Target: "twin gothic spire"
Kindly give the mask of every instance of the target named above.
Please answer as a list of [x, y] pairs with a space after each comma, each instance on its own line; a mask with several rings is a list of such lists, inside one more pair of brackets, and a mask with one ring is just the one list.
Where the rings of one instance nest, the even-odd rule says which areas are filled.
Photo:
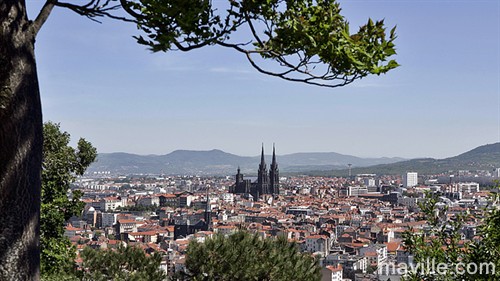
[[249, 193], [256, 199], [265, 194], [278, 195], [280, 191], [279, 177], [279, 173], [275, 150], [275, 146], [273, 143], [273, 150], [272, 161], [268, 174], [265, 160], [264, 147], [262, 143], [261, 156], [261, 160], [259, 166], [257, 180], [256, 182], [252, 183], [248, 180], [244, 179], [239, 167], [238, 168], [236, 176], [236, 181], [234, 185], [230, 190], [230, 192], [235, 193]]
[[[275, 150], [275, 145], [273, 142], [273, 149], [272, 160], [271, 167], [276, 167], [277, 169], [277, 164]], [[264, 152], [264, 145], [262, 144], [261, 156], [261, 160], [260, 167], [264, 167], [265, 168], [266, 166]]]

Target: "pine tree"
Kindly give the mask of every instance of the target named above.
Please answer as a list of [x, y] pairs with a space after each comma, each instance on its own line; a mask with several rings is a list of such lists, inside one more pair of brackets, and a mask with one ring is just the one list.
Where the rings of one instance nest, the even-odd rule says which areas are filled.
[[288, 242], [284, 237], [263, 239], [256, 235], [241, 231], [226, 237], [219, 235], [209, 238], [203, 243], [192, 241], [188, 246], [186, 258], [186, 268], [187, 272], [183, 274], [184, 280], [276, 280], [320, 280], [320, 269], [317, 260], [311, 256], [300, 252], [296, 244]]
[[144, 280], [153, 281], [162, 281], [166, 279], [166, 274], [160, 267], [162, 256], [157, 253], [149, 256], [140, 248], [132, 246], [119, 246], [118, 248], [106, 250], [95, 250], [89, 247], [85, 248], [81, 254], [83, 260], [81, 276], [82, 280], [103, 281], [111, 280], [116, 281], [126, 280], [131, 281], [140, 281]]

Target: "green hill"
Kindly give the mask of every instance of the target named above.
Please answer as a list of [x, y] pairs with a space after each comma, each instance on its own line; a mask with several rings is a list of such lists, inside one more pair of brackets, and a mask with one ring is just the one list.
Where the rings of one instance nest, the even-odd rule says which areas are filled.
[[[442, 159], [425, 158], [408, 160], [390, 164], [377, 165], [368, 167], [352, 168], [352, 174], [362, 174], [367, 173], [393, 175], [405, 173], [407, 171], [414, 171], [420, 174], [434, 174], [446, 172], [452, 170], [468, 170], [472, 171], [481, 170], [492, 170], [500, 167], [500, 143], [494, 143], [481, 146], [456, 156], [448, 158]], [[325, 171], [312, 171], [306, 174], [313, 175], [345, 176], [349, 174], [346, 168], [341, 170]]]
[[[124, 153], [101, 153], [98, 155], [97, 162], [93, 163], [88, 170], [90, 172], [109, 171], [113, 173], [125, 174], [138, 173], [161, 173], [169, 175], [231, 175], [235, 173], [237, 168], [240, 167], [242, 172], [247, 175], [251, 175], [256, 174], [258, 166], [260, 162], [260, 156], [255, 156], [251, 157], [234, 155], [220, 150], [214, 149], [215, 150], [203, 151], [177, 150], [165, 155], [139, 155]], [[281, 173], [292, 172], [301, 172], [315, 170], [326, 170], [341, 169], [349, 163], [359, 167], [370, 166], [380, 164], [392, 163], [404, 160], [403, 158], [363, 158], [331, 152], [326, 153], [297, 153], [285, 155], [278, 155], [277, 159]], [[266, 154], [266, 162], [269, 164], [272, 158]]]

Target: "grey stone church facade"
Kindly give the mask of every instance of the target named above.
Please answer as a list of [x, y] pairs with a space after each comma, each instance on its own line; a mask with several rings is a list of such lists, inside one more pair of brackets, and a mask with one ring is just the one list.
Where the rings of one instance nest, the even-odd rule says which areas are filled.
[[235, 176], [236, 180], [235, 184], [231, 187], [230, 192], [237, 194], [250, 194], [253, 196], [254, 200], [258, 200], [259, 196], [265, 194], [278, 195], [280, 190], [279, 176], [279, 172], [278, 165], [276, 159], [275, 148], [273, 144], [273, 149], [272, 162], [270, 166], [269, 172], [267, 172], [267, 166], [265, 162], [264, 155], [264, 147], [262, 147], [261, 157], [261, 161], [259, 165], [257, 180], [254, 182], [252, 182], [248, 179], [244, 179], [243, 175], [240, 171], [239, 167]]

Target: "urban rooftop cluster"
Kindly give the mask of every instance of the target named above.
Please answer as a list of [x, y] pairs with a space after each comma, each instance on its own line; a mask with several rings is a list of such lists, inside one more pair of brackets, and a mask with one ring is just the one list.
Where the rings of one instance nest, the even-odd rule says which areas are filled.
[[[395, 268], [412, 265], [413, 256], [406, 251], [403, 242], [403, 233], [408, 230], [421, 231], [428, 229], [428, 223], [421, 214], [419, 205], [432, 193], [439, 196], [438, 208], [445, 210], [445, 217], [449, 218], [467, 211], [472, 214], [461, 230], [461, 242], [481, 239], [476, 232], [481, 222], [483, 208], [491, 204], [488, 191], [475, 182], [461, 182], [459, 175], [468, 175], [473, 172], [461, 171], [456, 174], [421, 176], [411, 171], [401, 176], [382, 176], [367, 174], [341, 178], [302, 176], [279, 177], [277, 165], [272, 169], [276, 175], [271, 190], [265, 162], [261, 162], [256, 182], [244, 179], [239, 170], [235, 176], [217, 177], [145, 175], [139, 176], [113, 176], [104, 172], [97, 177], [87, 175], [78, 179], [73, 188], [85, 191], [85, 208], [82, 216], [71, 218], [66, 227], [65, 235], [76, 245], [78, 253], [85, 247], [107, 249], [123, 245], [132, 245], [140, 247], [147, 253], [159, 252], [163, 256], [161, 267], [170, 276], [185, 270], [186, 250], [190, 241], [195, 240], [202, 242], [216, 234], [230, 235], [240, 229], [244, 229], [263, 238], [282, 236], [297, 244], [301, 251], [317, 256], [322, 269], [322, 280], [399, 280], [401, 276], [397, 271], [380, 271], [388, 266]], [[256, 192], [265, 188], [267, 192]], [[240, 189], [246, 186], [248, 190]]]

